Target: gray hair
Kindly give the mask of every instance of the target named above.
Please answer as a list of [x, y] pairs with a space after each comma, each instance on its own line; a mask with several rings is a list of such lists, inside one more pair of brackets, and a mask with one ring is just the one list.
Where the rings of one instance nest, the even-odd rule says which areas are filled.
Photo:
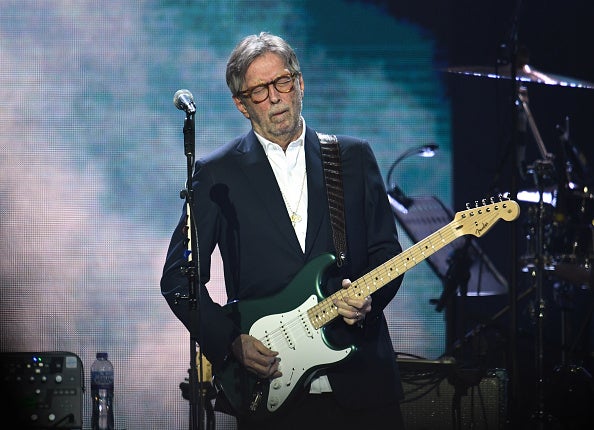
[[226, 74], [226, 81], [231, 93], [235, 96], [239, 95], [244, 83], [246, 71], [255, 59], [261, 55], [270, 52], [277, 54], [283, 59], [286, 66], [291, 73], [300, 73], [300, 66], [296, 55], [293, 49], [286, 41], [279, 37], [266, 32], [261, 32], [260, 34], [247, 36], [238, 43], [231, 54], [227, 63]]

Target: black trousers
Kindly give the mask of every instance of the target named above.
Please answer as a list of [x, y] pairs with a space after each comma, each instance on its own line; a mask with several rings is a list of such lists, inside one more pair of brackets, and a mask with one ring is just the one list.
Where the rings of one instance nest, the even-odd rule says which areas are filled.
[[251, 422], [244, 420], [238, 419], [238, 430], [298, 430], [309, 429], [314, 430], [347, 429], [404, 430], [404, 424], [400, 408], [400, 404], [396, 402], [364, 409], [346, 409], [338, 404], [331, 392], [322, 394], [307, 394], [300, 399], [296, 405], [285, 414], [278, 416], [264, 422]]

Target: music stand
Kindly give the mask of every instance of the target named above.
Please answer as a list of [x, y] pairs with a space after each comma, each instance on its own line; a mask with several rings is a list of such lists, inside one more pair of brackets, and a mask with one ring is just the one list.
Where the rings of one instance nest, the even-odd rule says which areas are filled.
[[[481, 249], [473, 236], [464, 236], [456, 239], [427, 258], [427, 262], [435, 273], [442, 281], [446, 279], [450, 264], [448, 260], [455, 251], [467, 246], [470, 259], [470, 274], [467, 287], [467, 295], [474, 296], [483, 296], [507, 294], [508, 290], [508, 283]], [[454, 214], [437, 198], [433, 196], [421, 197], [409, 197], [411, 202], [405, 210], [392, 196], [388, 195], [395, 217], [411, 240], [416, 243], [428, 236], [449, 223], [454, 219]], [[466, 245], [469, 239], [470, 243]]]

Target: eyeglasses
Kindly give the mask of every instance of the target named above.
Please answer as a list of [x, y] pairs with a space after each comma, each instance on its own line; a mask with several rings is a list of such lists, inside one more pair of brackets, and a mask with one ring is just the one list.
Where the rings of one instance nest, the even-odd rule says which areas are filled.
[[276, 90], [281, 93], [288, 93], [292, 91], [294, 87], [294, 81], [298, 73], [294, 72], [294, 73], [283, 75], [271, 81], [253, 87], [243, 91], [239, 92], [239, 96], [246, 98], [250, 98], [252, 102], [257, 104], [266, 100], [269, 96], [269, 86], [273, 85]]

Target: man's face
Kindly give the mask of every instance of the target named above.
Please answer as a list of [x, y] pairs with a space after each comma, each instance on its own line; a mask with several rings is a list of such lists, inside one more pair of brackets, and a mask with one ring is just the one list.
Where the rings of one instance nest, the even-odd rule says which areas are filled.
[[[292, 90], [286, 93], [280, 92], [272, 85], [268, 85], [268, 98], [259, 103], [254, 103], [250, 97], [233, 97], [236, 107], [251, 121], [254, 131], [269, 140], [285, 148], [292, 141], [299, 137], [302, 130], [300, 118], [301, 114], [304, 85], [301, 75], [294, 77], [295, 82]], [[257, 58], [253, 62], [248, 69], [245, 76], [244, 90], [251, 89], [258, 85], [273, 81], [279, 77], [289, 75], [289, 71], [280, 57], [273, 53], [266, 53]]]

